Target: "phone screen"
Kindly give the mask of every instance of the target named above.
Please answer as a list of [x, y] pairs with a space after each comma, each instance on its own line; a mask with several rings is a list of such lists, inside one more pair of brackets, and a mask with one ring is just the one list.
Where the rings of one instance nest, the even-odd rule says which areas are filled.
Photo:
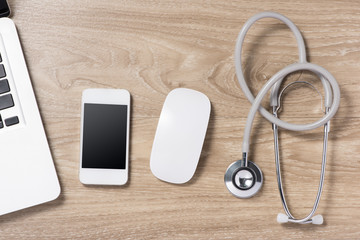
[[6, 17], [10, 15], [10, 10], [6, 0], [0, 0], [0, 17]]
[[82, 168], [117, 169], [126, 169], [127, 123], [127, 105], [96, 104], [86, 103], [84, 105], [83, 134]]

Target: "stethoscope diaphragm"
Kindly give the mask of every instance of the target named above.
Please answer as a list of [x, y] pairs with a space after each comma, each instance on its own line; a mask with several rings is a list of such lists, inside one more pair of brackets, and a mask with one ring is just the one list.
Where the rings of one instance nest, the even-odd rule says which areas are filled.
[[235, 196], [239, 198], [249, 198], [253, 196], [261, 189], [263, 182], [263, 176], [261, 171], [259, 167], [255, 163], [248, 161], [247, 167], [244, 160], [238, 160], [230, 165], [226, 171], [224, 178], [225, 184], [229, 191]]

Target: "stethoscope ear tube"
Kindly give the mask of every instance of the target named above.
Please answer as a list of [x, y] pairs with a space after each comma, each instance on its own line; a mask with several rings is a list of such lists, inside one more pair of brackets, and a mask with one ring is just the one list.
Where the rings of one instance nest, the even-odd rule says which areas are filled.
[[[321, 169], [320, 180], [317, 194], [312, 210], [308, 216], [302, 219], [296, 219], [291, 213], [288, 207], [285, 196], [282, 183], [282, 178], [279, 155], [278, 131], [278, 127], [273, 123], [274, 144], [275, 160], [277, 177], [278, 187], [282, 204], [288, 220], [284, 222], [278, 219], [284, 219], [283, 215], [278, 215], [277, 219], [279, 223], [291, 222], [304, 224], [309, 223], [317, 224], [318, 225], [323, 223], [323, 219], [321, 215], [313, 216], [317, 210], [319, 202], [321, 197], [323, 186], [325, 174], [326, 160], [327, 147], [328, 141], [329, 125], [330, 121], [324, 125], [323, 149]], [[274, 114], [277, 117], [277, 113], [275, 109]], [[324, 111], [327, 112], [328, 108]]]

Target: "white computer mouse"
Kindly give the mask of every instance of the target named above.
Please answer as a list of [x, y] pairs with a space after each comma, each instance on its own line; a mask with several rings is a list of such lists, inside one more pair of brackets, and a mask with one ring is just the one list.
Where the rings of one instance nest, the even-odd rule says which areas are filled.
[[201, 153], [208, 125], [210, 115], [211, 105], [207, 96], [200, 92], [194, 90], [183, 88], [179, 88], [171, 91], [166, 98], [162, 110], [159, 120], [153, 144], [150, 161], [150, 167], [152, 172], [158, 179], [175, 184], [180, 184], [188, 182], [194, 175]]

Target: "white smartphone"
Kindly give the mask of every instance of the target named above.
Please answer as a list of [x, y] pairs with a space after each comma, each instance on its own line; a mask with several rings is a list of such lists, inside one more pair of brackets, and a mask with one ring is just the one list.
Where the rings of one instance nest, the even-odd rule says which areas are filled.
[[82, 184], [108, 185], [122, 185], [126, 183], [128, 179], [129, 137], [130, 101], [130, 95], [127, 90], [119, 89], [87, 89], [83, 91], [82, 98], [81, 131], [80, 166], [79, 177]]

